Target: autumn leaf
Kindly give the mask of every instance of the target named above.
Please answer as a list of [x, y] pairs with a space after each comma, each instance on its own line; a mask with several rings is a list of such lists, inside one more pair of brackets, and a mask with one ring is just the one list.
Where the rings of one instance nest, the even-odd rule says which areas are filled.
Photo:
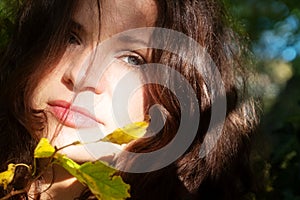
[[78, 181], [88, 186], [91, 191], [98, 199], [105, 200], [122, 200], [130, 197], [129, 190], [130, 186], [128, 184], [124, 183], [121, 177], [114, 175], [117, 171], [101, 161], [91, 162], [87, 162], [81, 165], [78, 164], [64, 155], [57, 154], [55, 163], [60, 165], [66, 169], [70, 174], [77, 178]]
[[130, 187], [128, 184], [124, 183], [121, 177], [119, 176], [113, 175], [117, 172], [116, 171], [102, 162], [96, 161], [98, 162], [89, 162], [85, 163], [80, 167], [80, 171], [82, 172], [84, 178], [89, 186], [90, 189], [93, 194], [95, 194], [98, 199], [109, 200], [120, 200], [125, 199], [130, 197], [129, 191]]
[[[124, 182], [120, 176], [115, 176], [116, 170], [110, 167], [105, 163], [101, 161], [91, 162], [87, 162], [81, 165], [80, 165], [65, 155], [59, 153], [49, 142], [46, 138], [42, 138], [36, 148], [34, 152], [35, 158], [48, 158], [54, 156], [53, 164], [57, 164], [61, 166], [65, 169], [72, 175], [77, 178], [78, 181], [87, 186], [88, 186], [91, 191], [98, 199], [105, 200], [112, 200], [110, 199], [118, 200], [122, 200], [130, 197], [129, 190], [130, 186]], [[72, 144], [77, 145], [77, 142]]]
[[8, 169], [5, 171], [0, 173], [0, 185], [3, 186], [4, 190], [6, 190], [9, 183], [10, 184], [12, 182], [14, 177], [16, 168], [20, 166], [26, 167], [30, 172], [31, 168], [31, 167], [26, 164], [22, 163], [16, 164], [11, 163], [9, 164], [8, 165]]
[[145, 135], [147, 127], [149, 126], [149, 124], [148, 120], [146, 121], [133, 123], [133, 124], [126, 125], [125, 127], [116, 129], [116, 130], [109, 134], [100, 141], [106, 142], [109, 142], [121, 145], [124, 144], [126, 144], [132, 141], [142, 137]]
[[[80, 165], [65, 155], [59, 153], [58, 150], [65, 148], [56, 149], [52, 146], [46, 138], [42, 138], [38, 144], [34, 152], [34, 158], [53, 158], [52, 164], [56, 164], [61, 166], [65, 169], [72, 175], [77, 178], [78, 181], [87, 186], [88, 186], [91, 191], [98, 199], [105, 200], [122, 200], [130, 197], [129, 190], [131, 185], [124, 183], [121, 177], [116, 175], [117, 170], [110, 167], [105, 163], [101, 161], [91, 162], [87, 162], [81, 165]], [[148, 126], [148, 122], [139, 122], [127, 126], [121, 129], [122, 133], [116, 134], [117, 130], [112, 133], [112, 138], [120, 142], [120, 138], [124, 138], [123, 136], [129, 135], [132, 138], [126, 138], [121, 142], [124, 142], [141, 137], [145, 134], [146, 129]], [[64, 147], [81, 144], [79, 142], [75, 142], [71, 144]]]
[[44, 138], [41, 138], [41, 139], [34, 151], [34, 158], [47, 158], [52, 157], [55, 152], [55, 148], [49, 143], [48, 139]]
[[78, 170], [80, 167], [80, 165], [71, 159], [64, 155], [58, 153], [55, 155], [55, 159], [54, 163], [59, 165], [66, 169], [71, 175], [75, 176], [78, 180], [78, 181], [83, 182], [83, 178], [82, 180]]
[[11, 163], [11, 164], [8, 165], [8, 167], [7, 171], [5, 171], [1, 173], [0, 174], [0, 185], [3, 186], [4, 190], [6, 190], [8, 185], [9, 184], [11, 183], [14, 177], [15, 169], [16, 169], [16, 165]]

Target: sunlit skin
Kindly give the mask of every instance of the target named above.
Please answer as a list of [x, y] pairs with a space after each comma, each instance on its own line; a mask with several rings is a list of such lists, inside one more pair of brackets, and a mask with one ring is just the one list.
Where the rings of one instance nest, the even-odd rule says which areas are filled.
[[[105, 135], [117, 128], [128, 123], [125, 118], [123, 125], [122, 118], [116, 121], [112, 112], [113, 102], [117, 103], [123, 99], [113, 99], [113, 93], [121, 79], [130, 72], [135, 72], [128, 77], [128, 84], [137, 88], [131, 96], [128, 103], [128, 112], [131, 121], [141, 121], [145, 119], [144, 91], [142, 87], [142, 79], [138, 69], [139, 65], [149, 62], [151, 51], [148, 49], [141, 49], [137, 51], [131, 51], [130, 46], [126, 50], [117, 48], [112, 51], [113, 53], [111, 58], [100, 64], [102, 68], [101, 77], [96, 77], [92, 69], [97, 69], [99, 63], [88, 62], [91, 69], [85, 65], [93, 53], [96, 47], [104, 41], [109, 39], [118, 33], [134, 28], [154, 26], [156, 20], [157, 12], [156, 6], [154, 0], [107, 0], [101, 1], [101, 28], [99, 25], [97, 4], [96, 0], [86, 0], [80, 2], [79, 8], [73, 17], [74, 25], [74, 29], [70, 31], [69, 45], [64, 55], [57, 65], [50, 74], [43, 78], [34, 92], [33, 97], [33, 107], [36, 109], [45, 109], [48, 119], [48, 126], [44, 136], [51, 140], [53, 145], [60, 147], [81, 139], [78, 135], [78, 131], [88, 130], [100, 130]], [[54, 184], [48, 192], [53, 198], [60, 199], [60, 194], [66, 199], [71, 199], [79, 195], [81, 191], [78, 189], [83, 187], [72, 178], [62, 169], [56, 169], [56, 178]], [[83, 146], [75, 146], [64, 149], [63, 153], [80, 162], [95, 159]], [[114, 154], [114, 150], [112, 150], [103, 144], [98, 147], [103, 148], [103, 152], [98, 155], [99, 157]], [[45, 176], [46, 180], [52, 176], [50, 172]], [[143, 38], [144, 42], [149, 42], [149, 37]], [[123, 85], [125, 92], [127, 85]], [[106, 51], [98, 50], [97, 53]], [[47, 200], [47, 194], [43, 197]], [[107, 66], [102, 66], [104, 62]], [[91, 131], [92, 135], [96, 131]]]

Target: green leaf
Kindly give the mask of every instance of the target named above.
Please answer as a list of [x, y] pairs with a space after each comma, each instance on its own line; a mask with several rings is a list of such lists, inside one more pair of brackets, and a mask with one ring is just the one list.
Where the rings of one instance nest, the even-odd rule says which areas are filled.
[[64, 155], [57, 153], [56, 152], [55, 159], [55, 163], [61, 166], [66, 169], [69, 173], [78, 179], [78, 181], [82, 182], [83, 184], [84, 180], [83, 178], [82, 180], [81, 173], [79, 171], [80, 165], [71, 159]]
[[78, 164], [64, 155], [59, 154], [57, 153], [55, 157], [56, 160], [55, 163], [60, 165], [66, 169], [69, 173], [78, 179], [82, 183], [88, 186], [91, 191], [98, 199], [105, 200], [122, 200], [131, 196], [128, 192], [130, 187], [128, 184], [124, 183], [120, 176], [115, 176], [116, 170], [110, 167], [104, 163], [100, 161], [92, 162], [87, 162], [81, 165]]
[[147, 127], [148, 127], [149, 123], [148, 121], [144, 121], [142, 122], [138, 122], [131, 124], [128, 125], [122, 128], [119, 128], [112, 132], [102, 139], [101, 140], [101, 141], [106, 142], [110, 142], [121, 145], [124, 144], [126, 144], [132, 141], [142, 137], [145, 135]]
[[41, 140], [40, 141], [35, 149], [34, 154], [34, 158], [48, 158], [52, 156], [55, 152], [55, 149], [46, 138], [41, 138]]
[[0, 184], [5, 190], [7, 189], [7, 185], [11, 183], [14, 177], [15, 169], [16, 169], [16, 165], [11, 163], [11, 164], [8, 165], [8, 167], [7, 171], [1, 172], [0, 175]]
[[[81, 165], [80, 165], [71, 159], [66, 156], [59, 153], [57, 151], [49, 142], [46, 138], [42, 138], [36, 148], [34, 152], [34, 158], [46, 158], [53, 157], [54, 159], [53, 164], [57, 164], [61, 166], [65, 169], [72, 175], [77, 178], [77, 180], [83, 184], [88, 186], [91, 191], [98, 199], [105, 200], [122, 200], [130, 197], [129, 190], [130, 186], [128, 184], [124, 183], [121, 177], [114, 175], [116, 172], [116, 170], [110, 167], [105, 163], [100, 161], [92, 162], [87, 162]], [[76, 142], [66, 146], [67, 146], [80, 144]]]
[[116, 171], [102, 162], [98, 161], [96, 162], [88, 162], [83, 164], [80, 168], [80, 170], [83, 174], [83, 176], [92, 193], [95, 194], [98, 199], [107, 200], [122, 200], [130, 197], [129, 191], [130, 187], [128, 184], [124, 183], [121, 177], [119, 176], [113, 175], [117, 172]]

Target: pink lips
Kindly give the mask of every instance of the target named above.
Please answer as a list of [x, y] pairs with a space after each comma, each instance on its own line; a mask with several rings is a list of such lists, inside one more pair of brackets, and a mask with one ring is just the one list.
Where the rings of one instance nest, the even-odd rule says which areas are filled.
[[95, 118], [90, 112], [83, 108], [74, 106], [71, 106], [71, 104], [65, 101], [60, 100], [56, 100], [48, 103], [50, 112], [51, 112], [58, 121], [67, 126], [73, 128], [88, 128], [95, 127], [99, 124], [104, 124]]

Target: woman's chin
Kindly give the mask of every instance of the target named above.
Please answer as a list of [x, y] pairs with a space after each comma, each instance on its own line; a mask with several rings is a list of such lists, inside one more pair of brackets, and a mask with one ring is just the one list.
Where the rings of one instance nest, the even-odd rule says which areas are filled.
[[[71, 159], [79, 163], [81, 163], [91, 161], [101, 160], [110, 163], [113, 158], [122, 151], [123, 147], [119, 145], [111, 144], [113, 143], [101, 142], [96, 142], [98, 143], [82, 144], [69, 146], [59, 151], [59, 153], [65, 155]], [[68, 144], [64, 144], [56, 147], [60, 148], [59, 147], [67, 145]]]

